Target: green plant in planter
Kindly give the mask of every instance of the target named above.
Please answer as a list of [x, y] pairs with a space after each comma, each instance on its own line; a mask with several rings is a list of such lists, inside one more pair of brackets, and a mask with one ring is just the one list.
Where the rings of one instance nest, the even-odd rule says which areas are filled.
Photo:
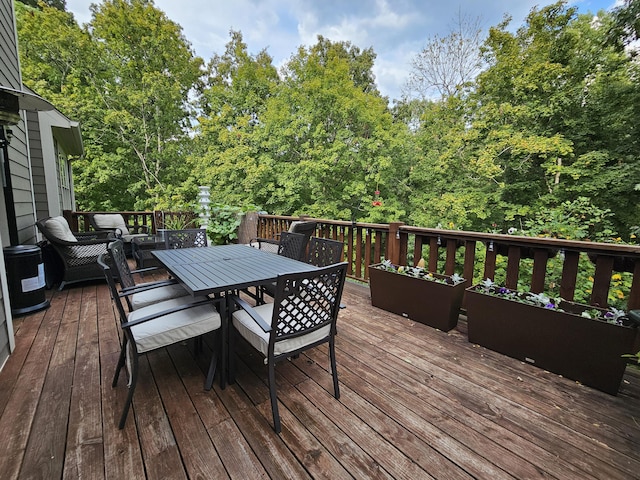
[[168, 230], [183, 230], [189, 228], [195, 228], [195, 219], [189, 219], [187, 215], [181, 214], [171, 215], [165, 217], [164, 222], [164, 228]]
[[385, 260], [377, 265], [371, 267], [386, 271], [405, 275], [425, 280], [448, 284], [456, 285], [465, 281], [463, 277], [456, 273], [450, 276], [439, 275], [437, 276], [423, 268], [419, 266], [414, 267], [408, 266], [396, 266], [389, 260]]
[[207, 233], [213, 244], [222, 245], [230, 243], [238, 238], [238, 228], [241, 222], [243, 210], [242, 208], [223, 204], [213, 204], [210, 209], [210, 217], [207, 229]]
[[[509, 289], [495, 284], [492, 280], [487, 278], [481, 284], [474, 287], [477, 292], [510, 300], [525, 304], [532, 305], [562, 312], [568, 303], [560, 297], [553, 298], [543, 293], [522, 292]], [[619, 325], [623, 325], [623, 320], [627, 320], [625, 311], [610, 306], [608, 310], [595, 308], [582, 310], [579, 315], [585, 318], [600, 320]]]

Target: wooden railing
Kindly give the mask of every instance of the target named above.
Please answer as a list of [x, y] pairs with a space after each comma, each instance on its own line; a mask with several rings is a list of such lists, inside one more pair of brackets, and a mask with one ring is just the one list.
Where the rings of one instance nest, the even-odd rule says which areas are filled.
[[[316, 236], [338, 240], [345, 243], [344, 259], [349, 262], [348, 273], [350, 278], [366, 282], [369, 277], [368, 266], [387, 259], [398, 265], [415, 265], [424, 257], [428, 271], [450, 275], [456, 272], [468, 279], [479, 281], [488, 278], [509, 288], [539, 292], [553, 290], [566, 300], [575, 300], [578, 279], [588, 277], [592, 282], [588, 302], [593, 305], [606, 306], [613, 290], [619, 290], [626, 301], [628, 309], [640, 309], [640, 245], [630, 245], [576, 241], [463, 231], [422, 228], [396, 223], [384, 224], [362, 223], [324, 219], [313, 219], [317, 221]], [[300, 217], [258, 214], [256, 233], [245, 232], [248, 238], [260, 237], [269, 238], [289, 229], [291, 222], [310, 217]], [[171, 215], [194, 215], [187, 212], [132, 212], [120, 212], [129, 225], [144, 225], [154, 234]], [[64, 212], [73, 231], [87, 231], [91, 228], [88, 219], [90, 214], [99, 212]], [[560, 261], [562, 271], [555, 277], [547, 270], [550, 264], [558, 265]], [[612, 284], [617, 275], [624, 275], [625, 281], [623, 286]]]
[[[625, 273], [629, 285], [620, 288], [629, 309], [640, 308], [640, 245], [628, 245], [577, 241], [413, 227], [401, 223], [381, 224], [356, 223], [323, 219], [314, 219], [318, 222], [316, 235], [345, 242], [345, 258], [349, 263], [348, 276], [363, 281], [368, 281], [368, 266], [387, 258], [397, 265], [415, 265], [424, 257], [428, 271], [446, 274], [460, 273], [465, 278], [478, 280], [489, 278], [509, 288], [540, 292], [548, 290], [552, 281], [558, 283], [554, 287], [563, 299], [574, 300], [578, 275], [587, 273], [580, 269], [592, 268], [588, 275], [593, 281], [588, 302], [593, 305], [607, 306], [614, 273]], [[288, 229], [291, 222], [301, 218], [273, 215], [259, 215], [257, 236], [268, 237]], [[560, 277], [556, 280], [549, 277], [547, 270], [549, 259], [556, 257], [562, 264]], [[504, 271], [504, 278], [496, 279], [497, 270]]]
[[168, 228], [179, 217], [187, 221], [193, 221], [198, 218], [195, 213], [191, 212], [139, 211], [105, 212], [79, 212], [64, 210], [63, 215], [67, 220], [72, 231], [90, 231], [91, 227], [89, 219], [90, 215], [98, 213], [99, 214], [118, 213], [122, 214], [126, 224], [132, 226], [136, 229], [142, 226], [146, 227], [148, 232], [152, 233], [156, 233], [157, 229]]

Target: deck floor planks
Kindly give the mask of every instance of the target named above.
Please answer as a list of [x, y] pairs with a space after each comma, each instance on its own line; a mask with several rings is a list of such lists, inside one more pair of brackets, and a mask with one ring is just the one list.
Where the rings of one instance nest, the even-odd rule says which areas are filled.
[[[330, 436], [319, 437], [312, 426], [322, 424], [325, 419], [319, 411], [319, 416], [308, 418], [306, 422], [298, 417], [290, 410], [289, 405], [279, 404], [279, 409], [282, 425], [282, 437], [289, 440], [286, 444], [296, 459], [305, 458], [304, 468], [315, 478], [345, 478], [349, 476], [349, 472], [331, 450], [332, 443], [337, 439], [332, 437], [330, 442], [326, 441]], [[254, 395], [253, 404], [262, 415], [265, 423], [271, 427], [273, 423], [268, 388], [263, 381], [266, 377], [266, 370], [260, 356], [248, 347], [242, 352], [242, 358], [237, 364], [238, 371], [242, 373], [238, 385], [249, 384]], [[276, 367], [278, 391], [282, 390], [285, 394], [293, 391], [294, 387], [286, 382]], [[344, 457], [350, 457], [352, 453], [347, 445], [342, 453]], [[239, 342], [239, 347], [245, 344]]]
[[[157, 383], [163, 406], [170, 420], [172, 432], [180, 449], [180, 455], [184, 464], [188, 477], [213, 479], [218, 478], [227, 478], [221, 461], [183, 383], [175, 370], [167, 351], [163, 349], [154, 354], [149, 356], [152, 370], [164, 380]], [[186, 345], [177, 346], [186, 350]]]
[[21, 476], [25, 478], [60, 478], [64, 467], [66, 437], [73, 381], [80, 313], [80, 305], [84, 302], [91, 302], [90, 296], [84, 295], [81, 289], [76, 289], [69, 292], [51, 355], [41, 396], [36, 412], [35, 419], [24, 456]]
[[100, 385], [101, 402], [103, 425], [104, 475], [107, 480], [119, 480], [125, 478], [133, 480], [146, 478], [138, 432], [134, 422], [130, 420], [122, 431], [117, 428], [126, 392], [122, 382], [113, 389], [112, 380], [120, 351], [118, 334], [119, 328], [115, 318], [107, 285], [99, 285], [98, 289], [97, 314], [98, 342], [101, 380]]
[[[46, 293], [52, 302], [50, 309], [20, 318], [16, 323], [16, 349], [0, 374], [0, 466], [3, 478], [33, 477], [47, 472], [58, 478], [193, 478], [204, 471], [215, 478], [340, 478], [376, 475], [405, 479], [424, 471], [436, 478], [511, 478], [515, 477], [596, 478], [639, 478], [640, 464], [640, 374], [629, 368], [619, 396], [611, 396], [468, 343], [464, 321], [449, 335], [371, 307], [367, 289], [350, 283], [345, 289], [337, 343], [342, 399], [334, 399], [326, 345], [276, 367], [283, 431], [280, 437], [273, 432], [265, 369], [260, 357], [242, 349], [236, 383], [221, 391], [217, 383], [209, 393], [202, 389], [211, 349], [195, 357], [191, 348], [178, 345], [141, 358], [141, 377], [125, 430], [116, 429], [126, 392], [126, 374], [115, 389], [110, 387], [119, 349], [119, 330], [104, 283]], [[43, 432], [47, 422], [56, 432]]]
[[[460, 383], [461, 379], [460, 377], [451, 377], [451, 373], [448, 371], [458, 369], [459, 373], [464, 374], [465, 372], [469, 375], [474, 373], [474, 369], [471, 369], [464, 366], [459, 366], [456, 362], [452, 362], [448, 360], [444, 360], [437, 356], [437, 346], [433, 347], [432, 346], [431, 342], [424, 342], [414, 341], [421, 345], [434, 350], [434, 355], [430, 359], [424, 361], [425, 365], [431, 365], [434, 360], [437, 362], [446, 362], [447, 370], [443, 369], [439, 371], [432, 371], [431, 373], [434, 377], [442, 375], [450, 377], [451, 384]], [[413, 343], [416, 336], [409, 333], [402, 335], [403, 337], [399, 343], [401, 345], [396, 348], [401, 351], [401, 356], [404, 351], [403, 346]], [[495, 392], [500, 392], [503, 387], [505, 379], [503, 378], [503, 382], [496, 382], [492, 387], [490, 393]], [[486, 352], [485, 356], [489, 356], [493, 355], [500, 358], [505, 363], [513, 362], [518, 365], [518, 362], [511, 359], [508, 359], [492, 352]], [[617, 461], [615, 464], [610, 464], [607, 466], [609, 475], [613, 474], [620, 465]], [[575, 440], [577, 435], [575, 430], [569, 430], [566, 440], [570, 442]], [[477, 379], [469, 384], [469, 388], [474, 388], [482, 393], [482, 387], [478, 387], [479, 383]], [[389, 318], [393, 322], [395, 317], [396, 324], [408, 323], [408, 322], [400, 317], [392, 316]], [[415, 355], [411, 358], [406, 359], [413, 364], [418, 362], [421, 360], [419, 355]], [[544, 425], [544, 417], [541, 417], [537, 422], [533, 423], [537, 426]], [[607, 400], [609, 396], [600, 392], [594, 392], [595, 395], [599, 395]], [[390, 343], [395, 343], [397, 339], [394, 335], [390, 335]], [[423, 333], [429, 335], [433, 332], [433, 336], [439, 333], [435, 331], [428, 332]], [[426, 327], [419, 325], [413, 325], [419, 329], [425, 329]], [[525, 401], [527, 397], [521, 395], [520, 402]], [[495, 397], [498, 401], [503, 397], [499, 395]], [[517, 408], [516, 404], [511, 405], [512, 409]], [[522, 367], [535, 368], [524, 364]], [[584, 455], [583, 451], [577, 460]], [[503, 365], [497, 365], [499, 370]], [[593, 392], [591, 389], [588, 389], [589, 393]], [[509, 411], [510, 409], [506, 407], [505, 411]], [[447, 338], [448, 341], [451, 336], [450, 334]], [[465, 347], [470, 344], [465, 343]], [[637, 471], [632, 469], [627, 471]], [[626, 473], [623, 477], [630, 474]], [[386, 327], [392, 329], [395, 327]], [[509, 395], [514, 394], [511, 391]], [[474, 403], [471, 401], [470, 405]], [[597, 406], [593, 408], [598, 408]]]
[[[419, 373], [414, 376], [403, 375], [403, 376], [394, 375], [402, 365], [401, 361], [390, 356], [379, 359], [371, 358], [371, 364], [375, 366], [377, 373], [384, 376], [406, 389], [405, 395], [414, 395], [427, 403], [427, 410], [449, 417], [442, 421], [449, 424], [459, 416], [460, 425], [454, 424], [451, 428], [467, 428], [472, 429], [485, 438], [476, 437], [476, 441], [485, 442], [497, 441], [518, 457], [512, 457], [516, 463], [533, 463], [536, 468], [560, 475], [573, 470], [576, 474], [586, 478], [586, 472], [579, 472], [570, 464], [561, 462], [557, 455], [548, 452], [511, 430], [512, 425], [504, 425], [494, 420], [495, 412], [488, 409], [480, 413], [476, 411], [475, 405], [487, 405], [486, 401], [477, 396], [466, 399], [466, 392], [469, 387], [462, 382], [459, 387], [446, 384], [434, 375], [426, 375], [427, 380], [423, 380], [425, 376]], [[463, 416], [456, 415], [462, 408], [466, 409], [467, 414]], [[525, 475], [521, 471], [519, 475], [529, 478], [536, 475], [532, 472]], [[518, 476], [518, 467], [507, 469]], [[461, 438], [465, 436], [450, 430], [450, 434]], [[558, 463], [558, 470], [552, 468]], [[419, 362], [411, 362], [417, 367]]]
[[[149, 363], [153, 361], [153, 357], [159, 355], [161, 351], [152, 351], [147, 355], [139, 356], [139, 374], [135, 394], [133, 398], [133, 407], [126, 422], [135, 420], [143, 456], [146, 474], [149, 479], [179, 479], [188, 478], [182, 461], [177, 443], [161, 399], [159, 389], [155, 381], [156, 375], [165, 380], [172, 373], [168, 371], [152, 371]], [[124, 389], [126, 384], [126, 371], [120, 377], [119, 388]]]
[[47, 375], [48, 367], [56, 340], [64, 306], [64, 301], [58, 302], [47, 310], [44, 316], [36, 315], [43, 320], [38, 326], [38, 330], [30, 346], [28, 355], [21, 367], [20, 374], [15, 383], [0, 421], [0, 438], [4, 444], [0, 449], [0, 471], [9, 478], [17, 478], [23, 461], [32, 426], [38, 421], [36, 417], [40, 399]]
[[[576, 385], [572, 385], [572, 388], [584, 388], [586, 396], [594, 396], [593, 406], [588, 406], [585, 411], [573, 399], [558, 395], [551, 397], [547, 396], [536, 401], [531, 400], [538, 396], [535, 392], [545, 389], [542, 381], [539, 386], [530, 376], [528, 381], [509, 382], [507, 378], [497, 379], [494, 384], [489, 381], [490, 373], [483, 376], [491, 387], [490, 392], [504, 392], [504, 395], [498, 395], [495, 400], [491, 399], [491, 402], [500, 402], [503, 397], [518, 396], [518, 402], [506, 406], [505, 411], [510, 412], [517, 409], [522, 405], [529, 407], [541, 414], [541, 418], [556, 418], [560, 416], [558, 423], [566, 428], [566, 434], [564, 439], [569, 445], [576, 444], [588, 454], [592, 448], [601, 449], [600, 445], [592, 446], [593, 439], [580, 436], [579, 432], [586, 430], [593, 430], [592, 414], [596, 413], [598, 408], [616, 398], [609, 395]], [[469, 370], [450, 361], [439, 373], [443, 376], [450, 375], [449, 371], [459, 369], [458, 373], [463, 374]], [[499, 358], [502, 363], [496, 364], [495, 369], [501, 369], [503, 363], [517, 365], [521, 362], [510, 359]], [[613, 458], [609, 464], [609, 468], [617, 469], [621, 466], [617, 458]], [[546, 378], [554, 377], [563, 381], [565, 385], [574, 383], [549, 373], [545, 373]], [[619, 435], [614, 434], [607, 437], [607, 441], [619, 442]], [[534, 385], [536, 387], [526, 387], [526, 396], [521, 393], [522, 383]], [[494, 352], [485, 352], [483, 358], [498, 357]], [[478, 391], [477, 380], [471, 382], [470, 387]], [[522, 364], [524, 371], [536, 368], [528, 365]], [[639, 465], [629, 467], [628, 472], [635, 472]], [[597, 433], [605, 433], [606, 429], [602, 428], [602, 421]], [[606, 411], [597, 414], [605, 420], [607, 415]], [[566, 416], [573, 425], [569, 427], [564, 420]], [[541, 412], [540, 408], [548, 403], [547, 409]], [[570, 415], [563, 414], [568, 409], [573, 410]], [[584, 423], [575, 421], [584, 416]], [[534, 422], [534, 425], [545, 425], [544, 422]], [[608, 456], [606, 451], [600, 451], [600, 455]], [[527, 378], [524, 373], [521, 373], [522, 378]], [[609, 476], [616, 470], [610, 470]], [[423, 363], [428, 367], [430, 362]], [[555, 435], [560, 436], [556, 430]], [[511, 390], [505, 390], [511, 386]], [[621, 427], [621, 433], [625, 427]]]

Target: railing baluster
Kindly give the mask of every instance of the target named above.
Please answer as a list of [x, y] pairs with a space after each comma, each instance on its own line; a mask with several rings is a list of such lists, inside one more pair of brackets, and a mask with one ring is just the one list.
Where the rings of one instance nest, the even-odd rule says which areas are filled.
[[518, 287], [519, 271], [521, 255], [521, 249], [520, 247], [512, 245], [508, 247], [508, 253], [507, 268], [505, 284], [507, 288], [516, 290]]
[[562, 276], [560, 290], [560, 296], [564, 299], [570, 301], [574, 299], [577, 275], [578, 273], [579, 261], [580, 253], [575, 251], [565, 251], [565, 256], [563, 264]]
[[594, 283], [590, 301], [591, 305], [596, 305], [602, 307], [606, 307], [608, 304], [608, 294], [610, 286], [613, 269], [614, 257], [603, 255], [598, 255], [596, 262], [596, 267], [594, 277]]
[[453, 275], [455, 272], [456, 259], [457, 241], [456, 239], [448, 239], [446, 243], [446, 252], [445, 271], [445, 275]]
[[540, 293], [544, 291], [546, 275], [546, 268], [549, 254], [547, 250], [539, 249], [535, 249], [534, 255], [533, 271], [530, 290], [535, 293]]

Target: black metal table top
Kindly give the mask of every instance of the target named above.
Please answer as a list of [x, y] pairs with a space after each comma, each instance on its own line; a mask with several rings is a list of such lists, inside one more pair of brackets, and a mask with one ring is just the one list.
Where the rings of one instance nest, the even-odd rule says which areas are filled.
[[234, 244], [201, 248], [191, 248], [167, 250], [156, 250], [152, 253], [174, 277], [180, 281], [192, 295], [203, 295], [267, 284], [276, 280], [277, 276], [281, 274], [315, 270], [318, 267], [279, 255], [268, 253], [246, 245]]

